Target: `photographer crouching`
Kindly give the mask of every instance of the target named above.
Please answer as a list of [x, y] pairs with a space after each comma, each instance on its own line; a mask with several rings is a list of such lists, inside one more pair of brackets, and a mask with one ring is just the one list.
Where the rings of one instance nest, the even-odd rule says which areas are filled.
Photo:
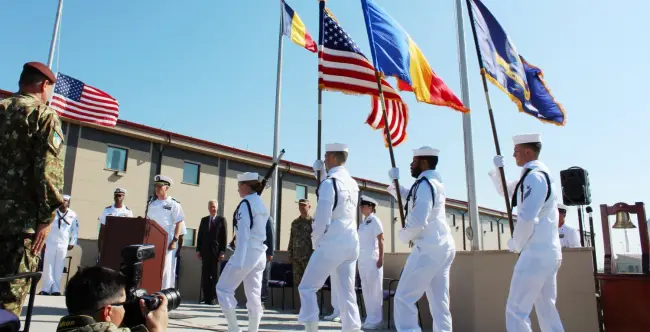
[[125, 305], [127, 301], [127, 289], [130, 285], [127, 277], [121, 273], [105, 267], [95, 266], [81, 270], [70, 279], [65, 292], [66, 304], [69, 314], [61, 319], [56, 332], [139, 332], [144, 331], [157, 332], [166, 331], [168, 323], [168, 300], [164, 295], [154, 294], [160, 301], [160, 305], [153, 311], [149, 311], [143, 299], [139, 299], [140, 308], [143, 316], [144, 324], [129, 328], [118, 328], [123, 322], [126, 314]]

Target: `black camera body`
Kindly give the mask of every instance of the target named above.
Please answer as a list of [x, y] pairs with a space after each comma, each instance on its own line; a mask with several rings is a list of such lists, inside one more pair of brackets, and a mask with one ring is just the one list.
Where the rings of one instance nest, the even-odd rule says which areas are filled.
[[138, 288], [142, 279], [143, 262], [155, 256], [155, 245], [143, 244], [125, 246], [121, 252], [122, 260], [120, 268], [120, 272], [127, 278], [127, 283], [125, 288], [127, 301], [124, 306], [125, 310], [125, 316], [121, 327], [134, 327], [145, 323], [145, 318], [141, 311], [139, 301], [143, 300], [148, 311], [153, 311], [157, 309], [162, 302], [157, 295], [162, 295], [168, 299], [168, 312], [175, 309], [181, 304], [181, 297], [179, 291], [173, 288], [166, 289], [154, 294], [147, 294], [145, 289]]

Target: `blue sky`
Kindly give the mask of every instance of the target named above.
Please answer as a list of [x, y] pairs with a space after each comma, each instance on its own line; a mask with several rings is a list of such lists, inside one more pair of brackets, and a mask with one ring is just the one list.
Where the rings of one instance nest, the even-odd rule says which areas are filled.
[[[62, 19], [60, 46], [53, 68], [108, 92], [120, 101], [120, 118], [269, 155], [272, 149], [279, 12], [279, 1], [244, 0], [230, 1], [191, 0], [90, 1], [65, 0]], [[489, 86], [508, 177], [513, 180], [520, 173], [511, 157], [513, 134], [542, 132], [545, 146], [541, 158], [549, 166], [559, 186], [559, 171], [575, 165], [589, 170], [597, 232], [600, 236], [599, 203], [650, 201], [645, 184], [650, 183], [650, 175], [640, 168], [650, 163], [645, 134], [632, 123], [650, 123], [648, 103], [638, 100], [646, 96], [650, 65], [646, 58], [650, 50], [642, 31], [650, 31], [650, 1], [629, 0], [623, 5], [601, 0], [544, 1], [484, 0], [526, 59], [544, 70], [547, 83], [568, 112], [566, 127], [544, 124], [518, 111], [515, 105], [493, 85]], [[316, 156], [317, 86], [317, 56], [285, 39], [280, 147], [286, 149], [286, 159], [311, 165]], [[407, 169], [414, 149], [425, 144], [441, 149], [440, 168], [449, 198], [466, 199], [461, 113], [417, 102], [411, 93], [401, 93], [410, 108], [409, 140], [394, 150], [405, 184], [410, 183]], [[454, 0], [374, 0], [400, 22], [418, 44], [438, 75], [460, 96]], [[349, 169], [355, 175], [386, 183], [390, 160], [380, 134], [363, 123], [370, 109], [370, 97], [324, 92], [323, 142], [344, 142], [350, 145]], [[0, 58], [0, 89], [15, 90], [22, 63], [34, 60], [46, 62], [57, 1], [44, 1], [5, 1], [2, 6], [4, 17], [3, 49]], [[497, 195], [487, 175], [495, 152], [466, 10], [465, 14], [478, 204], [504, 211], [503, 199]], [[370, 58], [360, 1], [353, 0], [332, 0], [327, 3], [344, 28]], [[318, 6], [316, 0], [287, 0], [316, 39]], [[576, 211], [571, 209], [568, 224], [577, 225]], [[638, 236], [631, 236], [632, 249], [638, 251]], [[615, 238], [614, 245], [620, 253], [622, 236]]]

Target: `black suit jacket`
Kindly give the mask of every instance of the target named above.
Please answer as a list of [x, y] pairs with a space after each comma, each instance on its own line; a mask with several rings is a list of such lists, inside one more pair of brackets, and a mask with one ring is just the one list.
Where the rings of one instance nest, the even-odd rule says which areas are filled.
[[274, 223], [272, 218], [267, 219], [266, 230], [266, 239], [263, 243], [267, 246], [267, 250], [266, 252], [267, 256], [273, 256], [274, 254]]
[[221, 216], [216, 216], [214, 224], [213, 229], [209, 229], [210, 216], [205, 216], [201, 220], [197, 237], [196, 251], [200, 253], [202, 257], [207, 255], [217, 257], [220, 253], [225, 251], [227, 242], [226, 235], [226, 219]]

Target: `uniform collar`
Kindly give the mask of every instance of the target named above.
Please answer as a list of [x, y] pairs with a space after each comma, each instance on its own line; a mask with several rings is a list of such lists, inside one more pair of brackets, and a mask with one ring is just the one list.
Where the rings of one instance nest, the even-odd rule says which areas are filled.
[[328, 176], [330, 176], [336, 173], [343, 172], [347, 172], [347, 171], [344, 166], [337, 166], [332, 168], [327, 172]]
[[522, 175], [528, 169], [539, 169], [548, 173], [549, 171], [547, 167], [544, 163], [539, 160], [533, 160], [528, 162], [522, 166]]
[[440, 174], [435, 170], [434, 170], [430, 169], [432, 170], [427, 170], [422, 172], [418, 177], [418, 180], [424, 177], [425, 177], [429, 179], [434, 179], [439, 181], [440, 183], [441, 181], [442, 183]]

